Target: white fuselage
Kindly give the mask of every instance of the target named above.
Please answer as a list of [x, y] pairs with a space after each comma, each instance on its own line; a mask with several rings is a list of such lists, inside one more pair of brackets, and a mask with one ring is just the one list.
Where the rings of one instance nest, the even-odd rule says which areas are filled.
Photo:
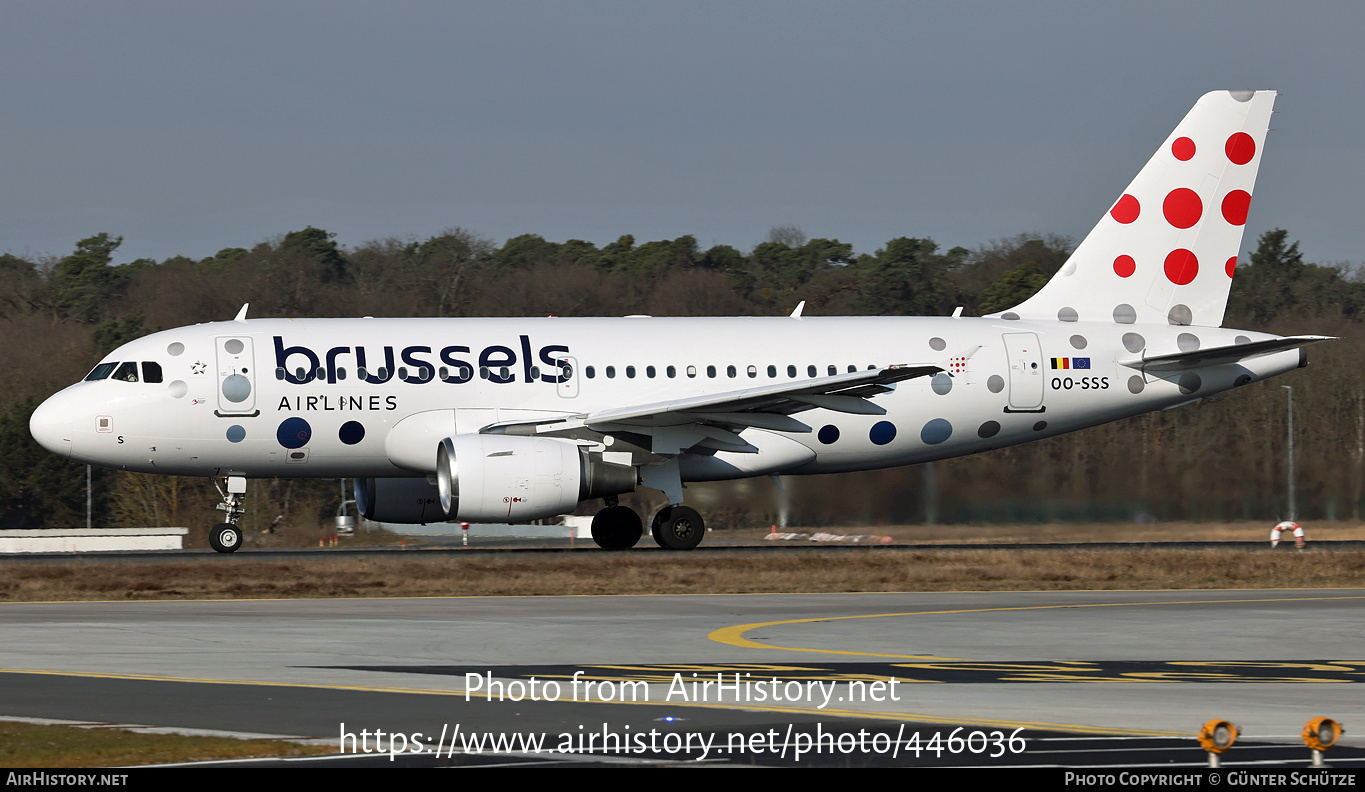
[[[793, 414], [812, 432], [767, 432], [785, 437], [775, 452], [762, 442], [745, 472], [808, 474], [874, 469], [954, 457], [1047, 437], [1186, 402], [1293, 369], [1300, 364], [1300, 352], [1292, 349], [1233, 364], [1151, 374], [1119, 363], [1139, 356], [1188, 351], [1192, 341], [1204, 348], [1274, 338], [1265, 334], [1210, 327], [958, 318], [665, 318], [633, 317], [581, 319], [263, 319], [210, 323], [160, 332], [121, 346], [104, 359], [108, 363], [138, 362], [138, 382], [108, 377], [71, 386], [47, 400], [33, 416], [33, 433], [45, 447], [76, 460], [124, 470], [193, 476], [300, 477], [402, 477], [429, 472], [395, 464], [385, 440], [400, 420], [421, 413], [450, 410], [456, 433], [476, 432], [491, 424], [576, 415], [900, 364], [940, 366], [947, 373], [907, 380], [871, 399], [886, 415], [861, 415], [816, 408]], [[735, 477], [741, 473], [694, 472], [683, 479]], [[160, 366], [161, 382], [147, 382], [145, 362]], [[1199, 381], [1194, 391], [1178, 381], [1192, 372]], [[766, 452], [781, 455], [771, 466], [760, 460]], [[361, 355], [370, 381], [359, 379]]]

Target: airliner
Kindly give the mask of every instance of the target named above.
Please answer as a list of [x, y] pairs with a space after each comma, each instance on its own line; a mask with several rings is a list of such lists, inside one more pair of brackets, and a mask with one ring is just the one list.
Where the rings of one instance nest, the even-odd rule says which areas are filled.
[[644, 534], [641, 517], [617, 499], [641, 486], [662, 492], [668, 502], [650, 520], [654, 542], [673, 551], [695, 548], [706, 533], [702, 516], [684, 503], [687, 482], [869, 470], [933, 461], [1001, 448], [1191, 402], [1307, 365], [1305, 347], [1323, 336], [1282, 337], [1221, 327], [1275, 96], [1273, 91], [1217, 91], [1203, 95], [1046, 286], [1015, 308], [977, 317], [818, 317], [801, 315], [733, 318], [394, 318], [324, 319], [248, 318], [245, 304], [235, 319], [158, 332], [114, 349], [82, 380], [47, 399], [32, 415], [30, 432], [46, 449], [73, 460], [127, 471], [216, 478], [225, 520], [208, 530], [211, 547], [227, 554], [242, 546], [241, 518], [248, 479], [275, 477], [353, 477], [358, 509], [369, 519], [400, 524], [450, 521], [525, 522], [571, 512], [583, 501], [603, 502], [592, 521], [593, 540], [606, 550], [632, 548]]

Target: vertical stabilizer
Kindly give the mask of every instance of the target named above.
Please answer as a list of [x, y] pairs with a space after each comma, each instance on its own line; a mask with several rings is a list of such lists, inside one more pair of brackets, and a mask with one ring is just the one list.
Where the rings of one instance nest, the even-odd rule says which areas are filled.
[[1201, 98], [1052, 279], [1036, 295], [999, 316], [1008, 319], [1117, 322], [1217, 326], [1222, 322], [1274, 101], [1274, 91], [1214, 91]]

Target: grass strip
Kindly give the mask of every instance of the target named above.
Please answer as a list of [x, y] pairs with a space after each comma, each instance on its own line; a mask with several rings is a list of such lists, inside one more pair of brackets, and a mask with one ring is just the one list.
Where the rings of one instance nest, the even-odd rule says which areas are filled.
[[223, 759], [300, 756], [334, 752], [332, 747], [268, 740], [245, 740], [237, 738], [150, 734], [113, 728], [95, 728], [0, 721], [0, 768], [65, 768], [116, 767]]
[[992, 550], [907, 550], [899, 551], [767, 553], [760, 549], [737, 553], [590, 552], [541, 555], [427, 555], [417, 552], [378, 556], [289, 560], [238, 557], [200, 561], [74, 561], [42, 564], [0, 564], [0, 601], [38, 601], [445, 596], [869, 592], [922, 591], [1070, 590], [1355, 587], [1365, 581], [1365, 551], [1315, 549], [1300, 553], [1290, 550], [1168, 549], [1150, 548], [1105, 550], [996, 549]]

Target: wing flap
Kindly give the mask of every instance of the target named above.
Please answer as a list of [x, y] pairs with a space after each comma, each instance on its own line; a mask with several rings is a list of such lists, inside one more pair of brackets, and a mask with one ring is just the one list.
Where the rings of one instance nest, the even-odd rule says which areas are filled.
[[[712, 421], [734, 425], [750, 425], [762, 428], [777, 428], [765, 426], [773, 417], [815, 408], [823, 397], [840, 397], [829, 403], [841, 405], [840, 411], [851, 412], [857, 409], [880, 408], [866, 401], [868, 397], [891, 391], [890, 386], [898, 382], [943, 371], [939, 365], [895, 366], [764, 386], [636, 406], [597, 411], [583, 417], [583, 423], [591, 427], [601, 425], [627, 425], [636, 427], [667, 426]], [[715, 420], [705, 414], [726, 414], [726, 420]], [[749, 412], [758, 417], [750, 424], [745, 417]]]

